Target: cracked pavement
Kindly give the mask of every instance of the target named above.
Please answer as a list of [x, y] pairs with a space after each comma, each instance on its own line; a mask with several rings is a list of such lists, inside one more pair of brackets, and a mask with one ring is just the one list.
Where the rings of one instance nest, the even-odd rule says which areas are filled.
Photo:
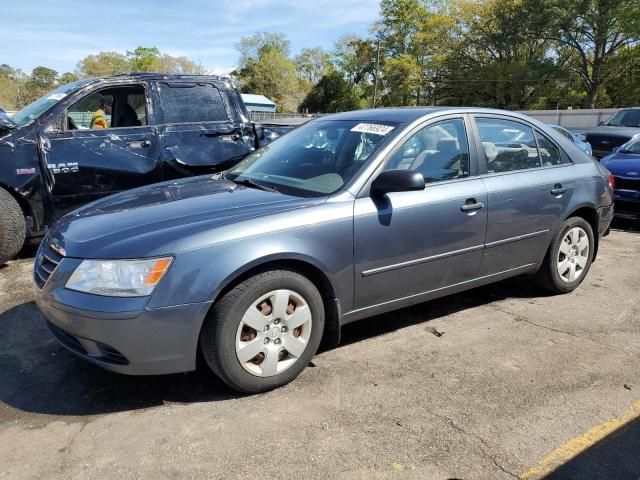
[[[279, 390], [256, 396], [238, 396], [206, 371], [158, 377], [130, 377], [109, 373], [75, 358], [51, 338], [33, 301], [31, 274], [33, 247], [23, 252], [23, 257], [0, 268], [0, 478], [24, 479], [145, 478], [237, 478], [376, 479], [380, 478], [475, 479], [516, 478], [561, 444], [621, 412], [640, 397], [640, 232], [615, 230], [602, 242], [598, 259], [582, 286], [571, 295], [551, 296], [533, 286], [529, 277], [514, 279], [362, 321], [345, 327], [341, 346], [321, 352], [298, 380]], [[627, 478], [614, 468], [635, 469], [623, 459], [597, 478]], [[615, 448], [621, 459], [640, 456], [624, 449], [638, 444], [627, 440]], [[610, 464], [595, 455], [597, 469]], [[577, 473], [569, 478], [591, 478]]]

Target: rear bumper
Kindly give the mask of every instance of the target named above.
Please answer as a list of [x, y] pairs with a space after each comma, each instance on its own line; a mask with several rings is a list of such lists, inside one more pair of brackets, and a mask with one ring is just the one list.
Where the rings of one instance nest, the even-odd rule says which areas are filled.
[[47, 319], [47, 326], [55, 338], [66, 348], [83, 359], [109, 370], [130, 375], [144, 375], [167, 374], [195, 370], [198, 339], [200, 328], [211, 304], [209, 302], [135, 311], [103, 313], [85, 310], [78, 305], [63, 305], [49, 297], [38, 293], [36, 297], [36, 303]]

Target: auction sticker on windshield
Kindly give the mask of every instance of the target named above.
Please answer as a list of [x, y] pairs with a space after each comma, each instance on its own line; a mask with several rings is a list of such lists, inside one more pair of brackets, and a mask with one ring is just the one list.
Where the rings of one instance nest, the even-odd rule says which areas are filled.
[[383, 136], [387, 134], [395, 128], [392, 126], [378, 124], [360, 123], [351, 129], [352, 132], [369, 133]]

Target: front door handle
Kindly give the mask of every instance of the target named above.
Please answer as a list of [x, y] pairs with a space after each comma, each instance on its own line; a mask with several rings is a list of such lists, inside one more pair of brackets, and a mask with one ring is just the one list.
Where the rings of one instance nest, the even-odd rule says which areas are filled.
[[553, 189], [550, 192], [552, 195], [557, 196], [561, 195], [567, 191], [568, 189], [560, 184], [555, 184]]
[[465, 204], [460, 207], [461, 211], [464, 212], [472, 212], [483, 208], [484, 207], [484, 203], [480, 202], [478, 202], [474, 199], [468, 199]]
[[136, 141], [128, 142], [127, 141], [126, 146], [130, 148], [147, 148], [151, 146], [151, 141], [149, 140], [142, 140], [140, 141]]

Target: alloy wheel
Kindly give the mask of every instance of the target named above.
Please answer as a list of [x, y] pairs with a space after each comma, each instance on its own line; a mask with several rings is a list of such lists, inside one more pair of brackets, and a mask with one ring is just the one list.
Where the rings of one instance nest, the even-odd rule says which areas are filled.
[[573, 282], [582, 276], [587, 265], [590, 252], [589, 238], [585, 230], [579, 227], [572, 227], [565, 235], [560, 244], [557, 260], [557, 270], [560, 277], [563, 281], [568, 283]]

